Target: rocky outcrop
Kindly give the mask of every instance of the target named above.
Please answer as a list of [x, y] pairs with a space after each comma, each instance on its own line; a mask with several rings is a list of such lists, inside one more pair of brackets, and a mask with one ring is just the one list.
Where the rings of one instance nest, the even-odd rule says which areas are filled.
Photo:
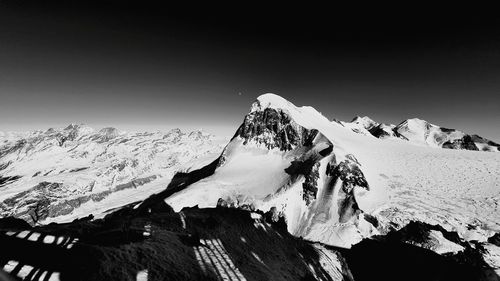
[[443, 148], [454, 149], [461, 149], [478, 151], [479, 150], [475, 144], [473, 140], [470, 135], [466, 135], [460, 139], [458, 139], [450, 141], [445, 142], [442, 146]]
[[371, 134], [377, 138], [384, 139], [384, 138], [393, 137], [397, 137], [397, 135], [394, 131], [394, 125], [380, 124], [378, 125], [373, 127], [368, 130]]
[[310, 145], [311, 141], [315, 138], [318, 132], [317, 130], [308, 130], [299, 125], [285, 112], [279, 109], [270, 108], [266, 108], [258, 111], [254, 111], [246, 115], [242, 125], [237, 130], [236, 135], [244, 139], [244, 145], [251, 141], [264, 146], [269, 149], [273, 149], [276, 148], [283, 151], [291, 150], [295, 147], [301, 145]]
[[0, 187], [7, 185], [20, 179], [21, 178], [23, 177], [19, 176], [6, 176], [4, 177], [0, 176]]
[[89, 201], [98, 202], [111, 194], [111, 193], [141, 186], [157, 178], [154, 176], [150, 177], [135, 179], [128, 183], [117, 185], [112, 189], [90, 194], [89, 193], [93, 186], [89, 186], [87, 192], [83, 192], [83, 194], [70, 196], [72, 198], [67, 198], [68, 191], [68, 187], [61, 183], [47, 182], [42, 182], [32, 188], [8, 198], [0, 203], [0, 213], [21, 218], [34, 225], [41, 221], [50, 217], [56, 217], [70, 214], [76, 208]]
[[477, 135], [472, 135], [470, 136], [472, 140], [476, 145], [481, 147], [480, 150], [487, 151], [495, 151], [495, 149], [498, 151], [500, 151], [500, 144], [496, 143], [492, 141]]
[[303, 189], [303, 198], [306, 203], [306, 205], [308, 205], [316, 198], [318, 190], [318, 183], [317, 183], [319, 176], [319, 166], [320, 166], [318, 162], [316, 162], [312, 167], [310, 171], [305, 175], [305, 180], [303, 184], [302, 183]]
[[255, 211], [255, 207], [252, 202], [247, 201], [243, 198], [233, 197], [227, 197], [225, 198], [220, 198], [217, 202], [217, 207], [220, 208], [235, 208], [250, 211]]
[[303, 190], [302, 195], [303, 199], [306, 203], [307, 206], [316, 198], [318, 190], [319, 169], [320, 165], [319, 161], [322, 155], [313, 155], [304, 160], [299, 159], [291, 162], [291, 165], [284, 170], [293, 177], [292, 181], [296, 180], [298, 176], [304, 176], [304, 181], [302, 184], [302, 188]]
[[369, 185], [364, 175], [359, 166], [359, 162], [352, 155], [348, 155], [345, 160], [337, 164], [335, 160], [331, 161], [327, 166], [326, 171], [326, 175], [332, 177], [331, 185], [335, 186], [338, 180], [342, 182], [340, 192], [339, 190], [338, 202], [339, 210], [338, 208], [339, 222], [344, 223], [357, 216], [361, 211], [355, 198], [354, 193], [354, 187], [360, 187], [369, 191]]

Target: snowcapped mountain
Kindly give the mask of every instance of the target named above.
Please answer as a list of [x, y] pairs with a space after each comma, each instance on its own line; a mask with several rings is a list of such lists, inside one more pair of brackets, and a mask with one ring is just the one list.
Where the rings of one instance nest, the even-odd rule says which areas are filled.
[[221, 151], [225, 140], [216, 138], [212, 135], [199, 131], [184, 133], [177, 128], [166, 133], [158, 132], [146, 132], [140, 133], [122, 132], [115, 128], [106, 128], [96, 131], [88, 126], [71, 124], [65, 128], [22, 133], [10, 133], [0, 135], [0, 215], [20, 217], [32, 223], [66, 220], [91, 213], [97, 214], [108, 209], [145, 198], [151, 194], [165, 187], [175, 172], [189, 170], [194, 165], [203, 165]]
[[417, 118], [408, 119], [397, 125], [378, 123], [366, 116], [364, 117], [356, 117], [350, 122], [341, 122], [342, 125], [357, 133], [383, 139], [388, 138], [398, 138], [409, 141], [411, 143], [416, 145], [454, 149], [487, 151], [494, 152], [500, 151], [500, 144], [476, 135], [470, 135], [458, 130], [441, 127]]
[[[404, 227], [413, 221], [431, 225], [439, 225], [439, 230], [427, 230], [426, 242], [421, 245], [441, 254], [461, 252], [464, 246], [450, 241], [446, 231], [456, 232], [461, 241], [480, 241], [486, 248], [490, 247], [490, 255], [496, 256], [499, 248], [486, 241], [500, 231], [500, 154], [462, 150], [434, 149], [426, 145], [415, 145], [411, 140], [423, 143], [430, 139], [436, 140], [438, 132], [446, 132], [449, 138], [455, 137], [456, 132], [434, 127], [418, 120], [408, 120], [390, 130], [399, 137], [380, 139], [366, 134], [354, 133], [352, 128], [358, 125], [366, 130], [377, 128], [385, 131], [388, 127], [364, 118], [357, 118], [347, 127], [345, 123], [331, 122], [311, 107], [297, 107], [277, 95], [265, 94], [257, 99], [233, 138], [225, 148], [213, 173], [165, 199], [175, 210], [197, 205], [203, 207], [227, 206], [261, 210], [286, 219], [289, 232], [310, 240], [347, 248], [367, 237], [384, 234]], [[442, 139], [434, 144], [445, 144], [449, 139]], [[401, 135], [411, 141], [402, 141]]]
[[[500, 154], [475, 151], [460, 143], [447, 149], [434, 149], [467, 137], [464, 133], [439, 127], [418, 119], [410, 119], [396, 126], [377, 123], [367, 117], [357, 117], [351, 122], [330, 121], [310, 106], [298, 107], [275, 94], [264, 94], [255, 101], [231, 140], [225, 145], [212, 136], [197, 131], [186, 134], [177, 129], [166, 133], [125, 133], [109, 127], [96, 132], [88, 127], [71, 125], [64, 129], [20, 134], [10, 133], [3, 136], [0, 152], [1, 168], [0, 197], [3, 216], [16, 216], [40, 224], [35, 227], [13, 218], [0, 219], [0, 243], [9, 257], [19, 258], [18, 249], [29, 245], [36, 248], [20, 259], [43, 268], [54, 268], [54, 264], [40, 261], [46, 250], [55, 252], [60, 245], [45, 245], [48, 236], [67, 235], [77, 250], [67, 252], [72, 260], [57, 269], [72, 276], [97, 273], [89, 279], [109, 278], [131, 279], [146, 268], [152, 273], [179, 279], [218, 280], [257, 280], [278, 278], [305, 280], [397, 280], [411, 273], [410, 280], [497, 280], [500, 275]], [[94, 251], [107, 254], [95, 258], [92, 269], [82, 273], [79, 265]], [[118, 277], [103, 269], [122, 266], [125, 262], [138, 267]], [[7, 262], [4, 268], [7, 272], [25, 278], [31, 271], [16, 270], [18, 263]], [[477, 136], [470, 136], [474, 145], [491, 143]], [[76, 218], [81, 219], [65, 224], [45, 224], [54, 221], [65, 222]], [[82, 218], [92, 213], [100, 219]], [[292, 263], [282, 264], [283, 257]]]
[[[184, 191], [166, 200], [176, 209], [197, 204], [207, 207], [215, 205], [221, 197], [223, 201], [236, 201], [239, 205], [248, 204], [265, 211], [275, 206], [277, 212], [286, 216], [290, 233], [315, 240], [343, 246], [348, 246], [361, 239], [360, 230], [368, 236], [373, 229], [362, 216], [354, 195], [366, 193], [370, 188], [360, 168], [360, 164], [354, 155], [337, 144], [328, 129], [332, 123], [311, 107], [297, 107], [280, 97], [272, 94], [266, 94], [258, 98], [235, 135], [222, 154], [218, 168], [213, 176], [194, 184]], [[349, 132], [337, 124], [338, 129], [344, 132]], [[331, 226], [339, 226], [335, 231], [331, 231]]]
[[371, 135], [370, 130], [378, 126], [379, 124], [370, 118], [366, 116], [362, 117], [357, 116], [350, 122], [345, 122], [341, 121], [340, 124], [354, 131], [354, 132], [366, 135]]

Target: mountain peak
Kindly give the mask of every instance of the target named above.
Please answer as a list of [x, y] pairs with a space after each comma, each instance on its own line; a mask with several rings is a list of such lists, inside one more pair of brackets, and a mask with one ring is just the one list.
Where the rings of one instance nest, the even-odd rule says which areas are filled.
[[378, 126], [379, 124], [380, 123], [376, 122], [367, 116], [362, 117], [358, 116], [357, 116], [350, 122], [353, 123], [354, 123], [362, 125], [365, 129], [369, 130], [371, 128]]
[[398, 125], [398, 126], [408, 124], [424, 126], [424, 125], [431, 124], [425, 120], [421, 119], [414, 117], [416, 118], [410, 118], [405, 120]]
[[278, 95], [271, 93], [265, 93], [267, 94], [260, 95], [252, 105], [251, 111], [257, 111], [265, 109], [265, 108], [284, 109], [294, 108], [295, 106], [290, 102], [284, 98]]
[[370, 121], [374, 122], [375, 121], [370, 118], [371, 117], [366, 116], [360, 117], [362, 116], [357, 116], [353, 118], [351, 122], [354, 122], [363, 120]]

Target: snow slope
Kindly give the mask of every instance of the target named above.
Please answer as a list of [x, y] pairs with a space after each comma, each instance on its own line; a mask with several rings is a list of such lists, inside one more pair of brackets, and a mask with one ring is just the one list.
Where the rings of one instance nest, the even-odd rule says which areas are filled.
[[[500, 230], [500, 154], [477, 151], [436, 149], [428, 146], [419, 146], [400, 138], [377, 139], [370, 135], [359, 134], [336, 122], [332, 122], [310, 107], [297, 107], [277, 95], [267, 94], [259, 97], [235, 135], [222, 154], [220, 163], [214, 174], [196, 183], [165, 200], [177, 210], [187, 206], [212, 207], [223, 201], [238, 205], [246, 205], [267, 211], [274, 208], [277, 213], [286, 217], [289, 230], [292, 234], [336, 246], [349, 247], [364, 237], [402, 227], [412, 220], [442, 225], [445, 229], [455, 231], [466, 240], [484, 240]], [[417, 121], [406, 125], [412, 131], [419, 131], [423, 125]], [[417, 134], [407, 136], [418, 139]]]
[[166, 133], [158, 132], [123, 132], [113, 128], [104, 128], [96, 132], [88, 126], [72, 124], [65, 128], [23, 133], [11, 133], [0, 138], [0, 215], [11, 215], [23, 218], [33, 223], [67, 220], [94, 213], [96, 215], [104, 210], [145, 198], [151, 194], [165, 188], [172, 176], [179, 170], [188, 170], [194, 161], [199, 164], [206, 163], [207, 159], [216, 158], [226, 141], [200, 131], [184, 133], [177, 128]]

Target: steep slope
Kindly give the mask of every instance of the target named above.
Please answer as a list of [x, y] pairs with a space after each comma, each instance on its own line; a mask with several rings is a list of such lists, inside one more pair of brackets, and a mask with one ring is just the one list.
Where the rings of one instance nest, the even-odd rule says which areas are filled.
[[52, 129], [25, 133], [11, 134], [0, 142], [0, 215], [5, 216], [9, 215], [24, 218], [32, 223], [62, 221], [102, 211], [145, 198], [151, 194], [163, 189], [176, 171], [189, 169], [193, 160], [200, 166], [216, 158], [223, 146], [224, 140], [220, 140], [211, 135], [197, 131], [188, 134], [176, 129], [166, 133], [158, 132], [133, 133], [121, 132], [115, 128], [105, 128], [97, 132], [88, 126], [72, 124], [63, 129]]
[[381, 139], [388, 138], [394, 138], [398, 137], [403, 139], [405, 138], [398, 134], [393, 130], [395, 129], [395, 125], [390, 124], [390, 125], [382, 123], [374, 127], [370, 128], [369, 132], [374, 136]]
[[[409, 141], [416, 144], [427, 145], [433, 147], [443, 147], [443, 145], [451, 140], [461, 139], [466, 135], [462, 132], [450, 129], [441, 128], [426, 121], [416, 118], [406, 120], [395, 127], [394, 131], [405, 138]], [[478, 150], [474, 146], [475, 145], [461, 146], [455, 148], [471, 150]]]
[[[373, 228], [364, 218], [356, 200], [357, 195], [366, 193], [370, 188], [365, 179], [355, 155], [350, 154], [330, 138], [324, 135], [325, 129], [332, 127], [331, 122], [310, 107], [297, 107], [280, 97], [272, 94], [266, 94], [258, 98], [235, 135], [222, 154], [218, 167], [213, 175], [166, 199], [175, 209], [196, 205], [207, 207], [215, 206], [220, 199], [241, 205], [248, 204], [255, 208], [266, 210], [273, 208], [287, 218], [288, 228], [292, 234], [315, 240], [346, 247], [370, 234]], [[339, 131], [346, 131], [341, 125], [335, 125]]]
[[[498, 203], [500, 196], [500, 154], [458, 150], [433, 149], [427, 146], [417, 146], [399, 138], [380, 139], [356, 133], [336, 122], [331, 122], [311, 107], [297, 107], [277, 95], [267, 94], [258, 98], [235, 135], [222, 154], [218, 167], [213, 174], [166, 199], [177, 211], [186, 206], [214, 207], [219, 202], [267, 211], [272, 209], [279, 215], [285, 216], [288, 223], [288, 230], [295, 235], [337, 246], [349, 247], [363, 238], [401, 228], [413, 220], [440, 225], [446, 229], [455, 231], [466, 240], [485, 240], [500, 230]], [[425, 128], [420, 122], [406, 126], [414, 130]]]

